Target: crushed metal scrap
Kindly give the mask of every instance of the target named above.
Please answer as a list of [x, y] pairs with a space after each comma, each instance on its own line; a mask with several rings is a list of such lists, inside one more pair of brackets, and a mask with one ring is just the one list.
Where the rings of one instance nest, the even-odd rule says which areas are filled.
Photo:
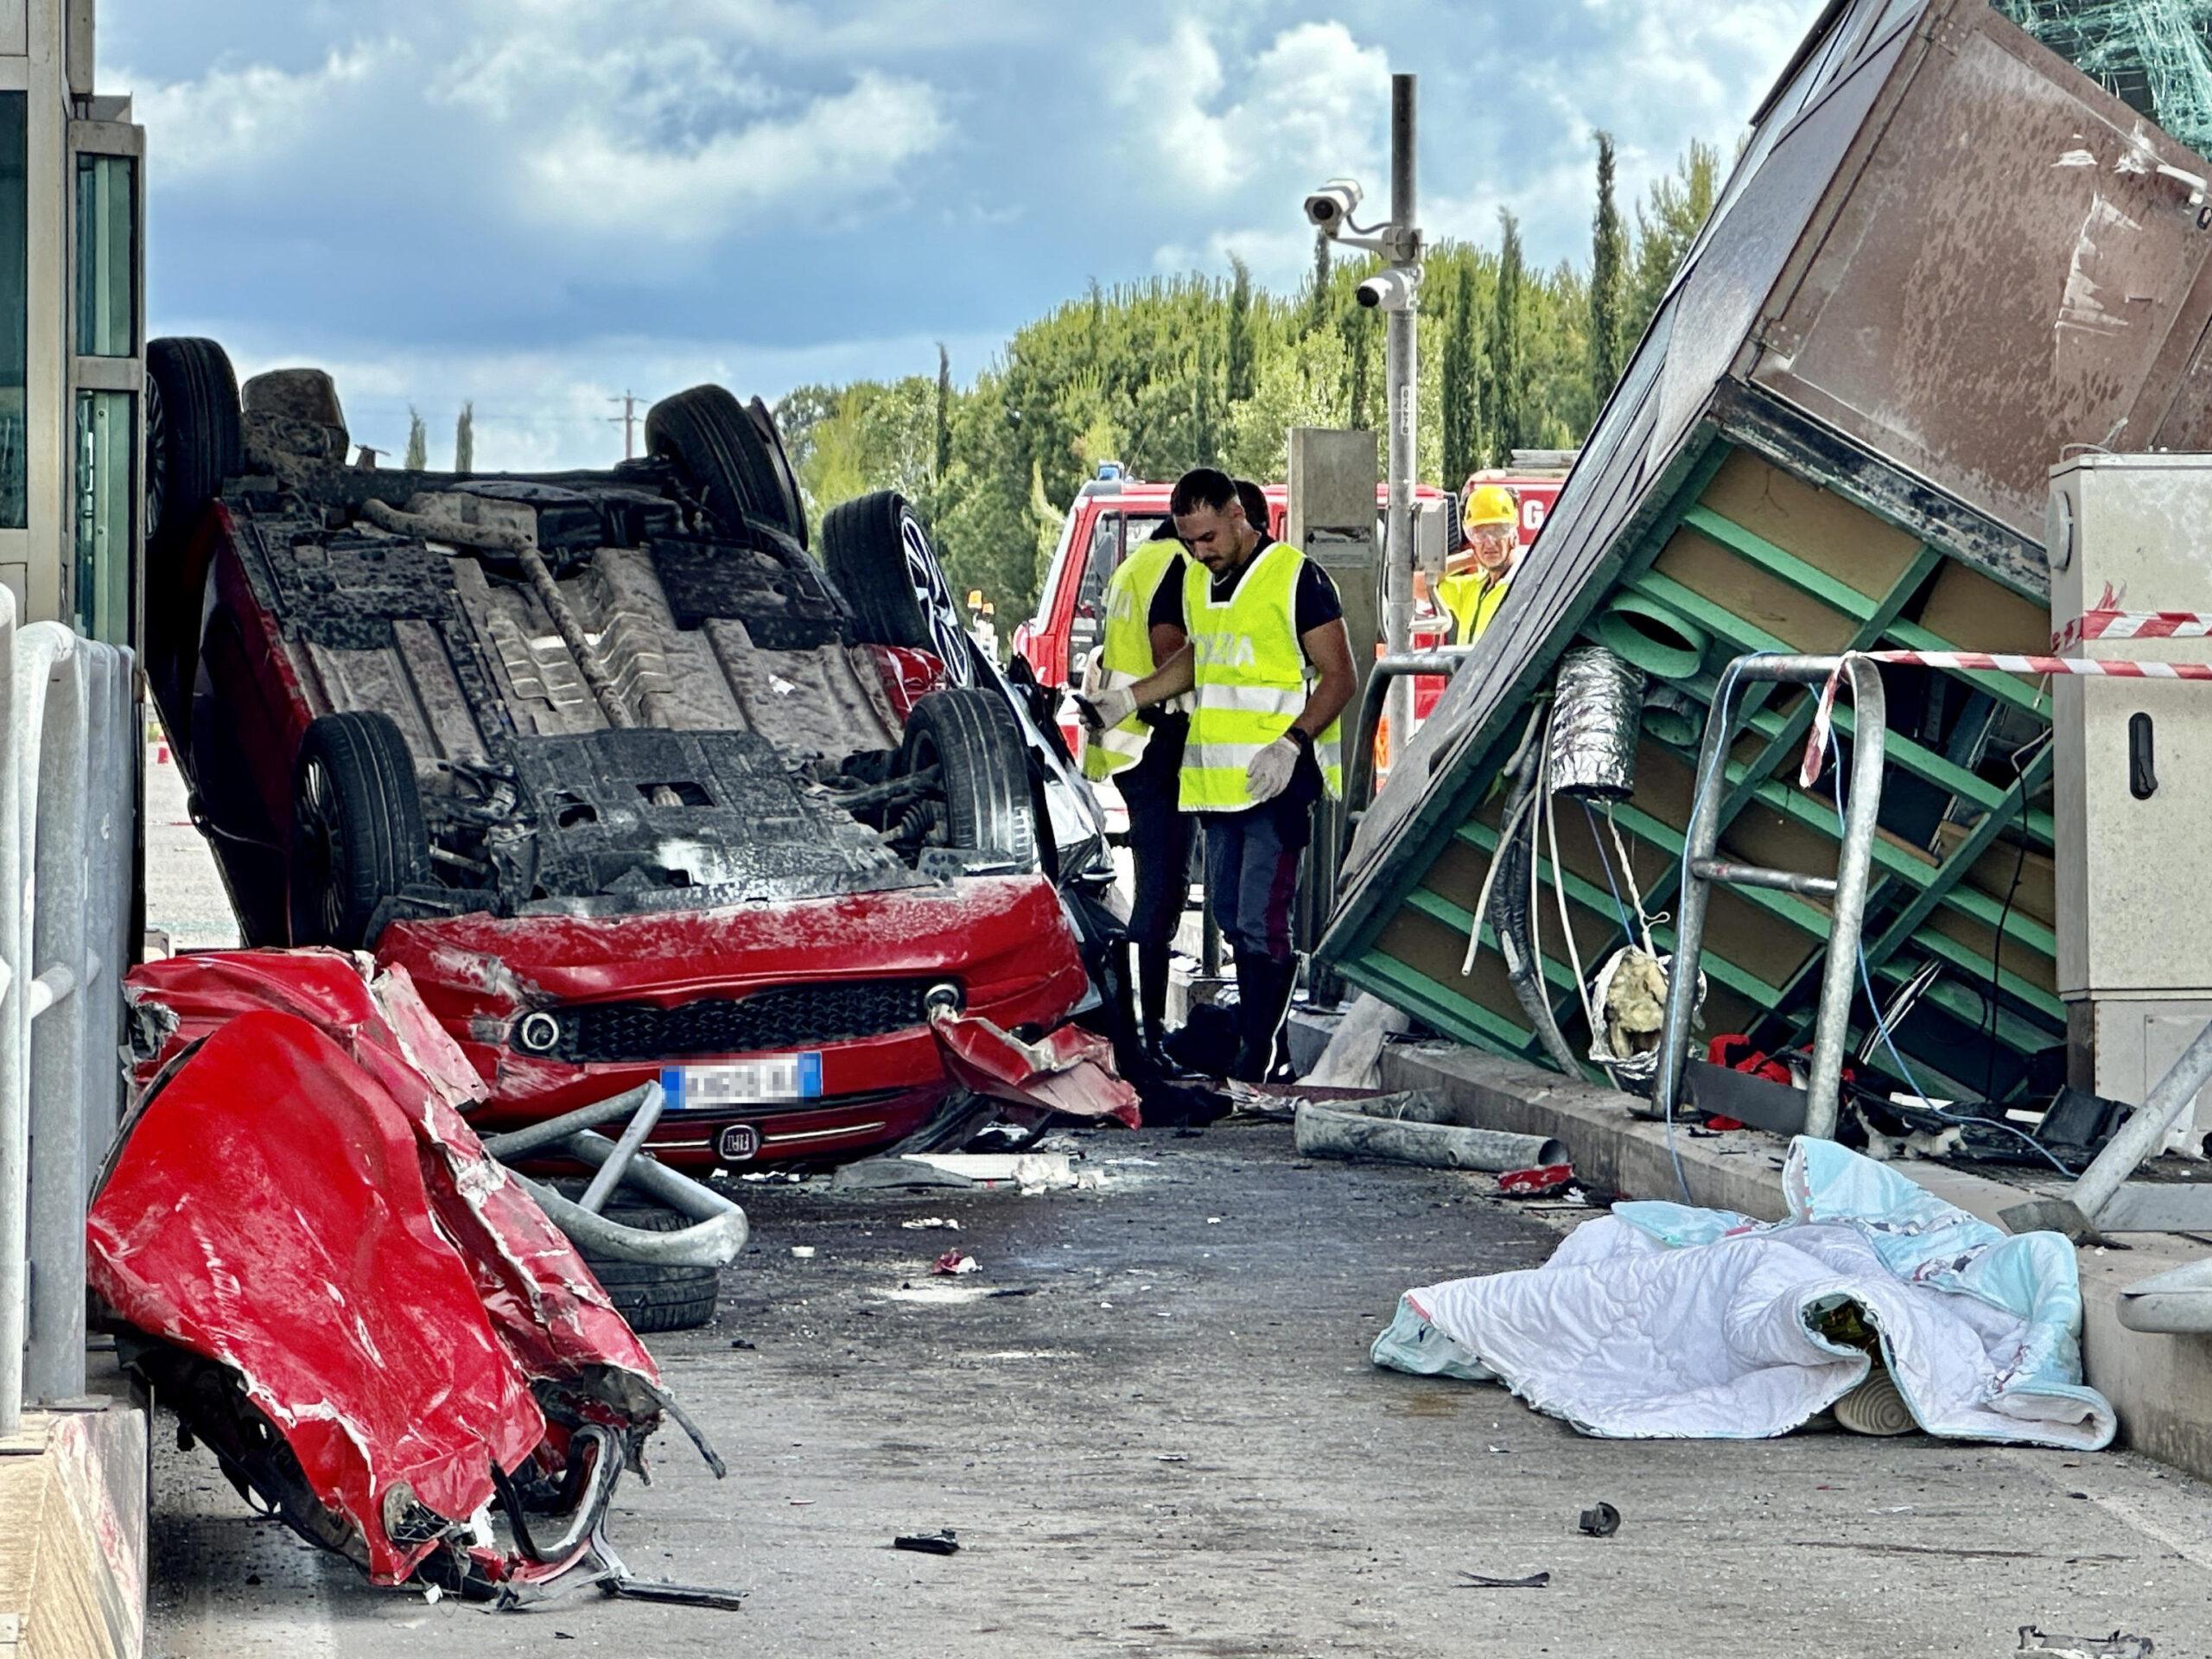
[[[1594, 1035], [1571, 957], [1594, 966], [1643, 931], [1665, 952], [1704, 715], [1730, 659], [1751, 652], [2044, 651], [2050, 628], [2043, 540], [2048, 469], [2071, 448], [2196, 451], [2212, 448], [2212, 242], [2202, 185], [2212, 168], [2152, 123], [2163, 114], [2201, 134], [2204, 42], [2162, 21], [2157, 34], [2196, 67], [2179, 79], [2136, 73], [2149, 42], [2136, 8], [1834, 0], [1770, 94], [1711, 215], [1588, 440], [1503, 609], [1358, 823], [1321, 954], [1353, 983], [1463, 1042], [1575, 1067]], [[1986, 1098], [2033, 1087], [2067, 1032], [2056, 983], [2047, 712], [2031, 681], [1948, 668], [1891, 667], [1886, 769], [1864, 929], [1870, 983], [1916, 1077], [1948, 1098]], [[1542, 738], [1533, 718], [1571, 646], [1601, 644], [1639, 671], [1646, 688], [1627, 799], [1562, 802], [1548, 846], [1522, 852], [1503, 811], [1518, 748]], [[1816, 895], [1751, 889], [1715, 892], [1706, 925], [1707, 1030], [1744, 1033], [1770, 1054], [1808, 1041], [1831, 916]], [[1835, 795], [1795, 779], [1813, 700], [1761, 688], [1729, 758], [1719, 859], [1802, 871], [1832, 868], [1840, 830]], [[1494, 868], [1512, 950], [1468, 948]]]
[[[643, 1472], [645, 1443], [666, 1415], [677, 1419], [719, 1476], [723, 1465], [663, 1388], [656, 1365], [568, 1241], [480, 1142], [459, 1109], [481, 1085], [402, 973], [338, 951], [216, 953], [148, 965], [131, 982], [136, 1103], [99, 1182], [88, 1219], [89, 1279], [117, 1330], [119, 1354], [217, 1456], [227, 1478], [312, 1542], [350, 1558], [379, 1585], [416, 1581], [513, 1603], [587, 1582], [639, 1594], [602, 1532], [607, 1504], [623, 1472]], [[513, 1542], [498, 1545], [488, 1516], [499, 1506]]]

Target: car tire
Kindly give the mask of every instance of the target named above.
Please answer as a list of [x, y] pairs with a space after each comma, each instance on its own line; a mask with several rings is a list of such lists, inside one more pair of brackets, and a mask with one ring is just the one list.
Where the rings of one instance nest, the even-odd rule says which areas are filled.
[[763, 399], [755, 396], [746, 407], [747, 414], [770, 459], [785, 505], [787, 522], [794, 527], [791, 532], [802, 547], [808, 546], [808, 526], [803, 495], [772, 410]]
[[[580, 1253], [611, 1301], [636, 1332], [648, 1334], [694, 1329], [710, 1324], [716, 1309], [720, 1274], [714, 1268], [645, 1264], [603, 1255], [584, 1248]], [[607, 1221], [641, 1230], [673, 1233], [693, 1224], [690, 1218], [670, 1208], [658, 1205], [611, 1205], [603, 1212]]]
[[864, 643], [930, 652], [939, 659], [950, 683], [972, 686], [977, 677], [967, 629], [934, 549], [910, 502], [893, 491], [858, 497], [831, 510], [823, 519], [820, 556], [831, 579], [846, 597]]
[[779, 474], [780, 442], [771, 446], [743, 405], [726, 389], [708, 384], [675, 394], [652, 406], [645, 420], [647, 453], [675, 462], [699, 493], [709, 513], [727, 533], [734, 533], [747, 524], [766, 524], [804, 545], [806, 528], [794, 488], [788, 496]]
[[949, 687], [926, 695], [916, 702], [904, 726], [900, 771], [909, 774], [935, 765], [940, 771], [939, 792], [945, 809], [945, 840], [953, 848], [982, 849], [1010, 859], [1019, 873], [1033, 873], [1041, 867], [1027, 750], [1012, 709], [1002, 697], [982, 687]]
[[385, 900], [431, 878], [428, 835], [411, 755], [396, 722], [379, 712], [344, 712], [315, 719], [302, 741], [295, 768], [294, 816], [288, 877], [288, 907], [292, 944], [356, 949], [368, 945]]
[[244, 470], [239, 393], [232, 366], [220, 346], [209, 339], [167, 337], [149, 340], [145, 353], [145, 539], [149, 548], [164, 547], [188, 536], [199, 507], [219, 493], [226, 480]]

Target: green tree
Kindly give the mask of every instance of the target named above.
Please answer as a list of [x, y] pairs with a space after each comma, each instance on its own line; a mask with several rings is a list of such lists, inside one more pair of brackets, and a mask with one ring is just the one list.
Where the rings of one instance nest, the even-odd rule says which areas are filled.
[[1316, 230], [1314, 262], [1307, 294], [1307, 306], [1304, 326], [1308, 332], [1326, 326], [1330, 308], [1332, 266], [1334, 244], [1332, 237]]
[[1638, 206], [1635, 266], [1623, 339], [1641, 337], [1713, 207], [1718, 188], [1719, 155], [1716, 146], [1694, 140], [1672, 174], [1652, 185], [1648, 207]]
[[1232, 405], [1252, 397], [1255, 379], [1255, 351], [1252, 288], [1249, 270], [1242, 259], [1231, 255], [1232, 281], [1226, 320], [1226, 397]]
[[454, 448], [454, 470], [456, 474], [467, 474], [474, 471], [473, 400], [462, 404], [456, 421]]
[[1441, 355], [1440, 385], [1440, 480], [1452, 488], [1479, 464], [1475, 273], [1471, 260], [1459, 259], [1453, 261], [1454, 282]]
[[411, 404], [409, 408], [410, 425], [404, 464], [405, 470], [419, 472], [427, 469], [427, 433], [425, 424], [417, 410]]
[[1595, 401], [1601, 405], [1619, 378], [1624, 346], [1623, 330], [1627, 249], [1625, 230], [1615, 200], [1616, 156], [1614, 141], [1608, 132], [1597, 133], [1596, 207], [1592, 229], [1592, 249], [1589, 283], [1589, 352], [1591, 384]]
[[1257, 375], [1251, 397], [1232, 408], [1224, 464], [1234, 475], [1260, 480], [1281, 480], [1287, 474], [1288, 431], [1295, 426], [1328, 426], [1335, 422], [1344, 372], [1343, 342], [1333, 330], [1301, 335], [1268, 355]]
[[1523, 260], [1517, 219], [1510, 211], [1500, 209], [1501, 245], [1486, 346], [1491, 463], [1497, 466], [1510, 465], [1513, 448], [1523, 446], [1527, 423], [1525, 370], [1522, 353]]

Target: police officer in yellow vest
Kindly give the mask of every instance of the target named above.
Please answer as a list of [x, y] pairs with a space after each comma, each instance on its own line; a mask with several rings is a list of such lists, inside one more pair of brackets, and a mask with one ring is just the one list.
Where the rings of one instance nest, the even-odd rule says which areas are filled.
[[1478, 639], [1503, 604], [1519, 562], [1518, 503], [1511, 492], [1501, 485], [1469, 481], [1461, 512], [1464, 543], [1452, 556], [1438, 586], [1438, 599], [1452, 620], [1452, 644], [1466, 646]]
[[1298, 548], [1270, 540], [1264, 522], [1255, 526], [1231, 478], [1212, 468], [1186, 472], [1170, 498], [1177, 534], [1195, 560], [1179, 591], [1164, 583], [1153, 601], [1152, 623], [1183, 626], [1190, 645], [1147, 679], [1102, 694], [1090, 716], [1103, 727], [1188, 690], [1195, 693], [1179, 791], [1183, 809], [1204, 816], [1208, 888], [1217, 919], [1235, 953], [1239, 993], [1239, 1046], [1230, 1075], [1250, 1082], [1268, 1078], [1281, 1065], [1281, 1027], [1297, 976], [1289, 925], [1300, 855], [1311, 835], [1311, 808], [1323, 791], [1340, 792], [1338, 720], [1356, 686], [1351, 647], [1335, 586]]
[[[1156, 1069], [1168, 1070], [1162, 1046], [1172, 944], [1187, 891], [1192, 820], [1179, 809], [1179, 778], [1188, 726], [1187, 698], [1129, 713], [1117, 724], [1090, 734], [1084, 753], [1084, 774], [1095, 782], [1115, 781], [1128, 813], [1135, 890], [1128, 931], [1135, 949], [1143, 1052]], [[1183, 650], [1186, 639], [1180, 626], [1152, 626], [1149, 620], [1155, 594], [1165, 586], [1179, 591], [1189, 563], [1171, 519], [1163, 518], [1152, 538], [1128, 554], [1107, 583], [1103, 637], [1086, 687], [1093, 699], [1133, 685]]]

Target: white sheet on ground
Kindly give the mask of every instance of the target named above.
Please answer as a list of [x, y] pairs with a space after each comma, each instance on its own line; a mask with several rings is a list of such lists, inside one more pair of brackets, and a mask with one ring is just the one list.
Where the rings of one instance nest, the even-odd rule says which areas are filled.
[[1791, 1219], [1766, 1224], [1732, 1213], [1662, 1203], [1625, 1203], [1576, 1229], [1543, 1267], [1409, 1290], [1372, 1351], [1376, 1363], [1412, 1372], [1501, 1381], [1531, 1404], [1591, 1434], [1613, 1437], [1761, 1438], [1797, 1428], [1867, 1376], [1869, 1357], [1815, 1333], [1821, 1313], [1847, 1300], [1878, 1332], [1885, 1364], [1919, 1425], [1936, 1435], [2096, 1450], [2111, 1441], [2116, 1424], [2109, 1402], [2081, 1382], [2079, 1274], [2071, 1243], [2054, 1232], [2013, 1237], [1938, 1199], [1902, 1173], [1825, 1141], [1794, 1141], [1783, 1177]]

